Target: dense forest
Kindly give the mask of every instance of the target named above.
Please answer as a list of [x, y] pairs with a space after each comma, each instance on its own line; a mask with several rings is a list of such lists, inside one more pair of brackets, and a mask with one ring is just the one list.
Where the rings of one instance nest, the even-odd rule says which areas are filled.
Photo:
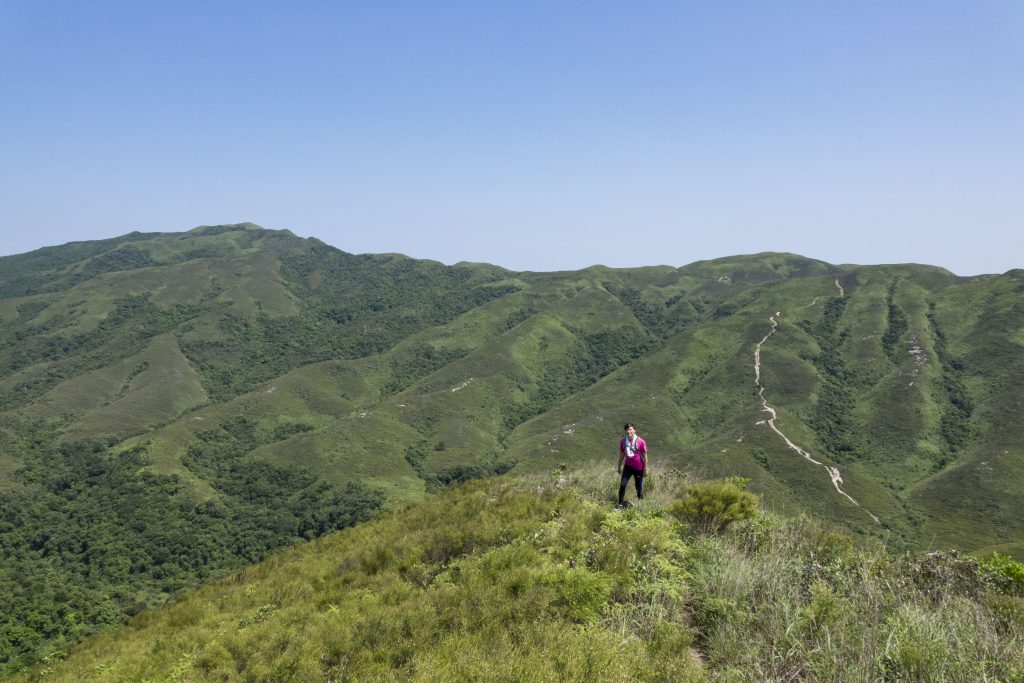
[[[366, 520], [377, 514], [384, 498], [380, 492], [353, 482], [339, 487], [302, 471], [263, 463], [244, 462], [250, 432], [244, 423], [201, 434], [201, 444], [190, 449], [187, 466], [203, 471], [218, 497], [200, 503], [182, 491], [179, 477], [147, 472], [145, 450], [137, 447], [112, 456], [102, 442], [84, 442], [23, 450], [24, 466], [18, 477], [30, 486], [0, 493], [0, 593], [5, 597], [0, 619], [0, 656], [9, 672], [32, 660], [58, 651], [103, 627], [122, 623], [126, 618], [229, 571], [260, 560], [276, 549]], [[39, 425], [16, 425], [29, 441], [47, 443]]]

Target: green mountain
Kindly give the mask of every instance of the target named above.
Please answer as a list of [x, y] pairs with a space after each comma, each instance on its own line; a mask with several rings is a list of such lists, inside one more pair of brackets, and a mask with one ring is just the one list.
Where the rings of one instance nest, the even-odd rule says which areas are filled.
[[947, 547], [1024, 556], [1024, 426], [1024, 270], [965, 279], [927, 265], [836, 266], [786, 253], [739, 256], [675, 267], [515, 273], [485, 264], [444, 265], [395, 255], [351, 255], [316, 241], [247, 224], [63, 245], [0, 259], [0, 590], [0, 658], [12, 669], [221, 574], [259, 560], [279, 548], [351, 525], [459, 482], [501, 472], [528, 473], [614, 462], [621, 422], [634, 421], [651, 446], [653, 480], [670, 468], [707, 477], [747, 476], [767, 507], [784, 515], [806, 512], [899, 547]]

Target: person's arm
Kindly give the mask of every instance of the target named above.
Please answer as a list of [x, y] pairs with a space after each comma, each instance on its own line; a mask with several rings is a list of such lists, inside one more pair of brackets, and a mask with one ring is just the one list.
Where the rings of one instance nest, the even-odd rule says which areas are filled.
[[643, 463], [644, 471], [648, 470], [648, 453], [647, 448], [646, 441], [642, 441], [643, 447], [640, 453]]
[[625, 451], [621, 441], [620, 442], [620, 451], [618, 459], [616, 468], [617, 472], [621, 474], [625, 455]]

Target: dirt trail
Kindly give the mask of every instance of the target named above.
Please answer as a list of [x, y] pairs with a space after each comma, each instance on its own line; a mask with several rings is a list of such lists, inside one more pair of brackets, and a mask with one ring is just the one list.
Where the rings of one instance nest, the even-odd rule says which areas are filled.
[[818, 296], [820, 297], [816, 297], [809, 303], [794, 310], [798, 311], [811, 307], [817, 304], [818, 300], [822, 297]]
[[[769, 318], [771, 322], [771, 329], [760, 342], [756, 345], [754, 359], [755, 384], [758, 388], [758, 394], [763, 406], [762, 410], [770, 414], [770, 419], [760, 421], [756, 424], [765, 424], [783, 439], [787, 446], [813, 464], [823, 467], [829, 474], [832, 484], [837, 492], [866, 513], [876, 522], [880, 524], [879, 518], [862, 506], [852, 497], [842, 489], [843, 480], [839, 469], [825, 464], [817, 460], [807, 451], [796, 444], [780, 430], [776, 423], [778, 418], [776, 410], [768, 403], [764, 395], [765, 387], [761, 382], [761, 351], [763, 346], [776, 331], [781, 312], [777, 312]], [[835, 283], [840, 292], [840, 296], [845, 296], [843, 289], [836, 278]], [[813, 305], [821, 297], [817, 297], [808, 305]]]

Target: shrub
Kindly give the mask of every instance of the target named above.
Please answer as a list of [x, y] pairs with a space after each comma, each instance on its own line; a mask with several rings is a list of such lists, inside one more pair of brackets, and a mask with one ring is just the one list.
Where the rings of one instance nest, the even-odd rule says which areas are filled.
[[908, 582], [933, 600], [941, 600], [950, 595], [980, 596], [985, 591], [984, 580], [979, 563], [973, 558], [959, 553], [954, 549], [948, 552], [936, 551], [929, 552], [923, 557], [906, 559], [901, 569], [902, 579]]
[[991, 584], [998, 590], [1004, 593], [1014, 595], [1024, 595], [1024, 564], [994, 551], [990, 559], [981, 562], [982, 571]]
[[683, 498], [675, 502], [670, 509], [671, 514], [703, 531], [720, 532], [733, 522], [752, 518], [757, 515], [759, 496], [744, 490], [745, 482], [741, 481], [725, 481], [696, 484], [688, 489]]
[[648, 581], [658, 573], [664, 573], [663, 568], [655, 566], [654, 559], [659, 554], [675, 557], [685, 555], [685, 548], [679, 539], [676, 525], [665, 519], [656, 517], [645, 517], [631, 511], [623, 515], [610, 515], [605, 518], [595, 539], [586, 550], [585, 563], [590, 570], [602, 572], [616, 583], [613, 596], [616, 600], [627, 600], [639, 582]]

